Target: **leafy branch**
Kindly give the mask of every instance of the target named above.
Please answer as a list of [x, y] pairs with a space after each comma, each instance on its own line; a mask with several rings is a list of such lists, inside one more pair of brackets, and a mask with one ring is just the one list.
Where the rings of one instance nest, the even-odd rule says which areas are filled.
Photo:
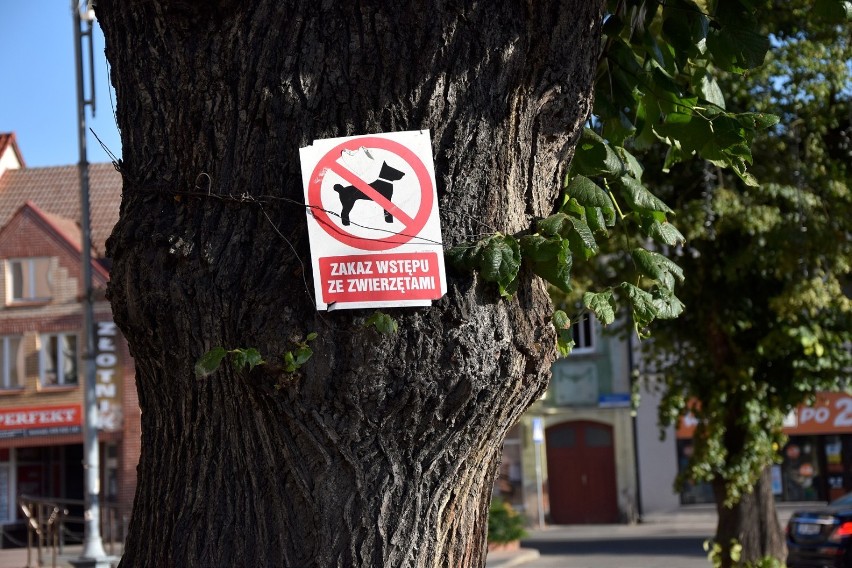
[[570, 327], [571, 323], [570, 319], [565, 312], [561, 310], [557, 310], [552, 317], [552, 323], [556, 331], [557, 337], [557, 348], [559, 353], [564, 357], [569, 355], [575, 344], [572, 331]]
[[283, 354], [284, 366], [285, 373], [293, 373], [301, 368], [313, 355], [313, 350], [309, 347], [308, 342], [315, 340], [318, 333], [312, 332], [306, 335], [305, 341], [296, 342], [296, 349], [288, 351]]
[[[268, 364], [256, 348], [238, 348], [227, 350], [221, 346], [217, 346], [208, 351], [198, 359], [195, 365], [195, 373], [198, 378], [204, 378], [217, 371], [225, 359], [229, 358], [232, 366], [237, 370], [243, 370], [247, 366], [250, 373], [257, 366]], [[285, 373], [294, 373], [312, 357], [313, 351], [307, 343], [317, 338], [317, 333], [311, 331], [304, 340], [295, 342], [295, 349], [284, 352], [282, 356], [283, 362], [283, 369]]]
[[[453, 247], [447, 251], [448, 264], [461, 271], [476, 271], [484, 281], [497, 284], [501, 296], [509, 297], [517, 290], [520, 267], [525, 262], [533, 272], [563, 292], [571, 292], [571, 273], [575, 257], [587, 262], [599, 252], [598, 239], [609, 237], [609, 231], [619, 221], [633, 223], [642, 235], [644, 246], [638, 246], [630, 253], [640, 275], [646, 281], [647, 291], [625, 281], [617, 290], [610, 288], [597, 294], [587, 293], [583, 303], [605, 324], [612, 323], [620, 299], [629, 305], [639, 333], [656, 318], [676, 317], [684, 307], [675, 295], [675, 283], [683, 280], [683, 273], [674, 261], [645, 247], [654, 243], [671, 246], [682, 244], [685, 238], [667, 219], [672, 210], [641, 183], [642, 169], [638, 162], [625, 148], [615, 148], [590, 129], [586, 129], [578, 145], [577, 153], [564, 183], [562, 204], [557, 212], [536, 222], [534, 233], [517, 237], [497, 233], [475, 243]], [[559, 331], [566, 327], [555, 313], [554, 324]], [[560, 339], [558, 346], [561, 353], [568, 351], [567, 342]], [[596, 180], [603, 180], [609, 190], [603, 189]], [[618, 205], [615, 191], [624, 203]]]
[[[675, 285], [683, 281], [683, 270], [663, 252], [684, 243], [685, 237], [668, 219], [674, 212], [643, 183], [643, 163], [633, 154], [659, 144], [668, 147], [663, 170], [695, 155], [719, 167], [729, 168], [749, 186], [758, 182], [746, 169], [752, 162], [751, 145], [757, 132], [777, 125], [779, 118], [770, 114], [726, 111], [724, 96], [714, 76], [719, 70], [738, 74], [761, 64], [770, 45], [749, 3], [738, 1], [717, 4], [710, 14], [690, 0], [672, 0], [662, 5], [635, 0], [611, 1], [604, 26], [605, 44], [599, 63], [593, 118], [582, 134], [563, 184], [563, 196], [560, 206], [551, 216], [536, 220], [530, 231], [517, 235], [493, 234], [479, 241], [456, 246], [445, 252], [449, 264], [459, 271], [476, 271], [484, 281], [496, 284], [501, 297], [511, 297], [518, 288], [518, 275], [523, 265], [562, 292], [570, 292], [574, 260], [588, 261], [600, 252], [599, 240], [608, 239], [617, 222], [624, 230], [629, 256], [638, 278], [583, 296], [583, 305], [605, 324], [613, 322], [620, 304], [627, 304], [640, 338], [653, 320], [676, 318], [685, 307], [675, 294]], [[568, 349], [565, 334], [570, 322], [554, 313], [560, 353]], [[628, 234], [635, 234], [636, 242], [630, 245]]]
[[195, 365], [195, 373], [198, 378], [203, 378], [215, 372], [220, 366], [223, 360], [227, 357], [231, 358], [233, 367], [239, 370], [248, 366], [250, 371], [255, 367], [259, 365], [265, 364], [265, 362], [257, 349], [253, 348], [236, 348], [231, 350], [227, 350], [222, 347], [215, 347], [199, 358]]

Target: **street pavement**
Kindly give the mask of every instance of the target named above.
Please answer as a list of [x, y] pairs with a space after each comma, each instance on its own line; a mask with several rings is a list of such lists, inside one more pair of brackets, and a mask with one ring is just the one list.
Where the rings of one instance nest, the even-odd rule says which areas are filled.
[[[521, 543], [521, 550], [514, 553], [505, 552], [489, 554], [485, 568], [509, 568], [519, 566], [526, 568], [709, 568], [710, 564], [704, 550], [704, 542], [714, 536], [716, 524], [716, 514], [713, 506], [689, 506], [667, 513], [648, 515], [638, 524], [549, 526], [542, 529], [528, 531], [528, 535]], [[793, 510], [808, 504], [778, 504], [779, 519], [784, 527]]]
[[[509, 552], [495, 552], [488, 555], [486, 568], [513, 568], [519, 566], [526, 568], [706, 568], [710, 566], [702, 544], [714, 534], [716, 522], [715, 509], [711, 506], [689, 506], [675, 511], [647, 516], [639, 524], [550, 526], [529, 531], [529, 535], [522, 541], [520, 550]], [[0, 549], [0, 568], [23, 568], [27, 566], [27, 549]], [[778, 504], [779, 518], [783, 527], [794, 509], [814, 505], [812, 504]], [[57, 566], [66, 566], [69, 559], [79, 557], [80, 547], [68, 546], [58, 560]], [[51, 566], [51, 559], [48, 551], [44, 551], [45, 566]]]
[[[52, 552], [50, 548], [43, 548], [41, 552], [41, 561], [39, 565], [39, 554], [37, 549], [33, 548], [28, 555], [27, 548], [9, 548], [0, 550], [0, 568], [22, 568], [42, 566], [47, 567], [54, 566]], [[82, 551], [82, 545], [69, 545], [64, 547], [61, 553], [57, 554], [55, 566], [64, 568], [72, 566], [70, 561], [79, 559]], [[120, 545], [112, 546], [105, 544], [107, 554], [111, 551], [115, 554], [120, 553]]]
[[495, 564], [489, 559], [488, 568], [519, 566], [526, 568], [710, 568], [702, 544], [714, 533], [712, 528], [691, 527], [674, 530], [669, 526], [638, 525], [600, 525], [593, 527], [555, 527], [533, 532], [522, 542], [523, 550], [529, 549], [539, 554], [525, 558], [519, 554], [513, 562]]

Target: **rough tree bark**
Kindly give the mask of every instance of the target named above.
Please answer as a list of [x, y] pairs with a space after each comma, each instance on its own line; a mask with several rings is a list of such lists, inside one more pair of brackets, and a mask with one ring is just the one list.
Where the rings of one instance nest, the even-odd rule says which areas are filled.
[[[297, 149], [317, 138], [431, 128], [445, 245], [474, 240], [482, 233], [524, 231], [535, 217], [550, 214], [579, 130], [589, 114], [603, 2], [586, 0], [358, 2], [99, 0], [96, 8], [105, 34], [123, 146], [124, 192], [120, 219], [108, 244], [113, 263], [109, 292], [116, 318], [135, 355], [143, 434], [136, 500], [122, 566], [471, 567], [484, 565], [487, 509], [502, 437], [545, 387], [555, 344], [545, 286], [528, 276], [516, 297], [506, 302], [474, 277], [450, 275], [448, 295], [429, 309], [390, 310], [401, 328], [389, 337], [363, 327], [367, 311], [316, 313], [309, 291], [309, 252]], [[194, 361], [213, 346], [258, 348], [270, 363], [247, 373], [228, 366], [200, 381], [193, 374]], [[314, 358], [292, 379], [280, 370], [280, 356], [310, 331], [318, 331]]]
[[[740, 501], [730, 508], [724, 506], [725, 485], [723, 481], [717, 478], [713, 485], [716, 498], [718, 517], [716, 535], [716, 539], [723, 547], [722, 568], [731, 568], [747, 562], [754, 563], [769, 556], [783, 560], [786, 556], [786, 547], [782, 530], [778, 519], [774, 496], [772, 492], [771, 467], [766, 467], [751, 492], [744, 495]], [[730, 556], [730, 545], [733, 539], [742, 545], [741, 559], [733, 561]]]
[[[778, 519], [771, 479], [771, 466], [767, 465], [755, 483], [750, 493], [743, 494], [739, 500], [731, 507], [724, 506], [728, 492], [727, 481], [723, 476], [717, 476], [712, 482], [718, 515], [715, 539], [722, 547], [721, 568], [732, 568], [746, 562], [755, 563], [766, 557], [774, 557], [783, 561], [786, 556], [786, 546], [783, 533]], [[747, 398], [731, 395], [728, 400], [728, 408], [725, 432], [725, 449], [731, 454], [749, 451], [749, 440], [752, 436], [738, 418], [748, 412], [746, 405]], [[742, 546], [739, 558], [735, 560], [731, 555], [731, 545], [735, 542]], [[729, 350], [717, 350], [717, 355], [725, 351], [727, 357], [733, 356]]]
[[[783, 561], [786, 557], [786, 544], [777, 513], [771, 480], [771, 463], [765, 467], [750, 493], [745, 494], [731, 507], [725, 507], [730, 482], [718, 472], [712, 483], [718, 517], [715, 540], [721, 547], [721, 568], [731, 568], [743, 562], [756, 562], [766, 557], [773, 557]], [[720, 308], [704, 310], [704, 321], [699, 324], [705, 331], [706, 346], [712, 357], [712, 372], [717, 384], [737, 384], [737, 371], [744, 366], [736, 358], [739, 350], [724, 331], [719, 315], [725, 312]], [[741, 455], [753, 450], [750, 444], [754, 436], [742, 419], [749, 411], [750, 396], [728, 392], [726, 398], [725, 410], [724, 449], [730, 456]], [[731, 556], [733, 542], [742, 546], [740, 559], [735, 561]], [[700, 399], [711, 400], [714, 393], [705, 391]], [[694, 272], [701, 279], [703, 271], [697, 268]], [[701, 427], [695, 433], [700, 436]]]

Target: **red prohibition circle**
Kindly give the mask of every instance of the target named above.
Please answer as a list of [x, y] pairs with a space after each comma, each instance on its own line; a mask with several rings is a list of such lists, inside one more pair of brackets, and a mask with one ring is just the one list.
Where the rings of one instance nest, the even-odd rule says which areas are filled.
[[[392, 249], [408, 242], [422, 230], [429, 218], [433, 204], [433, 189], [428, 171], [423, 163], [415, 153], [400, 143], [385, 138], [366, 136], [345, 141], [328, 151], [318, 162], [311, 175], [308, 193], [308, 202], [314, 217], [322, 228], [335, 239], [354, 248], [376, 251]], [[344, 150], [355, 151], [362, 147], [381, 149], [391, 152], [405, 161], [414, 171], [420, 186], [421, 196], [419, 210], [407, 225], [402, 233], [391, 234], [384, 238], [372, 239], [351, 234], [332, 221], [322, 203], [321, 193], [322, 185], [326, 172], [340, 166], [336, 163]]]

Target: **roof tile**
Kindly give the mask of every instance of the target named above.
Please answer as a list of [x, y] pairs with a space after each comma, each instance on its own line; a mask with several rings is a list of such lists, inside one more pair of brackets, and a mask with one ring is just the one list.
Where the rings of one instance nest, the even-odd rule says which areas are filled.
[[[0, 226], [4, 226], [26, 201], [30, 200], [46, 213], [73, 220], [79, 224], [80, 209], [79, 171], [77, 166], [62, 166], [58, 167], [26, 168], [6, 171], [0, 178]], [[91, 234], [92, 246], [99, 256], [105, 256], [105, 242], [118, 219], [121, 200], [122, 179], [111, 163], [89, 165]]]

